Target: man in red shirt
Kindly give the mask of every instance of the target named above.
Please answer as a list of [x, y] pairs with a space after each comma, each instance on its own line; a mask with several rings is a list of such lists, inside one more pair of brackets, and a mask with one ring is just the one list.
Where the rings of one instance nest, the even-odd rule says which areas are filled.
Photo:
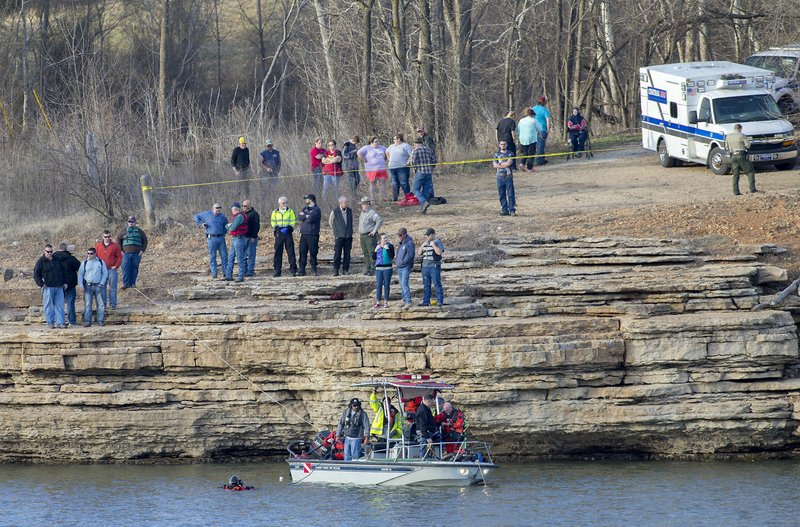
[[106, 287], [100, 292], [105, 306], [110, 310], [116, 309], [117, 304], [118, 270], [122, 263], [122, 252], [120, 246], [112, 240], [112, 236], [109, 230], [103, 230], [102, 241], [98, 241], [95, 247], [97, 257], [103, 260], [108, 270], [108, 278], [106, 282]]
[[315, 195], [321, 194], [323, 185], [323, 165], [322, 161], [326, 156], [326, 150], [323, 146], [323, 139], [317, 136], [314, 145], [310, 151], [310, 158], [313, 190]]

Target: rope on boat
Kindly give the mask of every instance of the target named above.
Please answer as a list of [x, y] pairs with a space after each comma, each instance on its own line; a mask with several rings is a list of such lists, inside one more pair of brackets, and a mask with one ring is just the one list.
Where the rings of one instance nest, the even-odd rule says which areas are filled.
[[[185, 329], [205, 348], [221, 361], [241, 378], [252, 386], [256, 390], [265, 396], [272, 402], [283, 408], [309, 426], [314, 426], [307, 420], [302, 416], [284, 404], [279, 401], [259, 386], [241, 371], [230, 363], [207, 344], [201, 338], [191, 327], [186, 324], [175, 315], [166, 311], [165, 313], [170, 316]], [[157, 308], [161, 309], [158, 304], [141, 290], [135, 286], [131, 287], [138, 293]]]

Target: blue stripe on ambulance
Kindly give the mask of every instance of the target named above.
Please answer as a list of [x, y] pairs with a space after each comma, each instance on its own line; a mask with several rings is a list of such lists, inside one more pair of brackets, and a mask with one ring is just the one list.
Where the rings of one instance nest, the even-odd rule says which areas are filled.
[[666, 134], [684, 138], [688, 135], [693, 135], [709, 139], [715, 139], [720, 141], [724, 141], [726, 135], [700, 129], [694, 126], [684, 125], [642, 115], [642, 122], [649, 124], [648, 129], [653, 129], [653, 125], [659, 130], [665, 129]]

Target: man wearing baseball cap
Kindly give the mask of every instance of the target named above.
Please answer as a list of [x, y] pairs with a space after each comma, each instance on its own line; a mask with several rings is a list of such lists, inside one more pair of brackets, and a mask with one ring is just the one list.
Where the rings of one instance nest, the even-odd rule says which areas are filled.
[[247, 196], [249, 193], [249, 181], [247, 181], [249, 177], [250, 158], [246, 140], [244, 136], [238, 138], [238, 144], [233, 150], [231, 157], [231, 164], [234, 172], [242, 182], [242, 187], [243, 195]]
[[234, 264], [238, 261], [238, 273], [237, 282], [243, 282], [246, 271], [246, 259], [245, 254], [246, 246], [247, 220], [246, 216], [241, 210], [241, 204], [238, 202], [233, 202], [231, 206], [232, 215], [229, 222], [226, 226], [228, 232], [231, 236], [231, 246], [225, 271], [225, 280], [231, 282]]
[[428, 306], [432, 305], [431, 296], [431, 282], [436, 289], [436, 297], [435, 301], [440, 307], [443, 303], [443, 288], [441, 280], [441, 265], [442, 255], [445, 249], [444, 245], [436, 235], [435, 230], [429, 227], [425, 232], [425, 242], [418, 248], [418, 254], [422, 256], [422, 264], [421, 268], [423, 281], [423, 301], [418, 305], [423, 306]]
[[269, 191], [274, 186], [277, 180], [281, 166], [281, 161], [280, 152], [274, 148], [272, 139], [267, 139], [266, 144], [266, 149], [260, 153], [260, 161], [259, 161], [263, 174], [266, 179], [266, 186]]
[[340, 418], [336, 431], [337, 438], [344, 438], [344, 460], [349, 461], [360, 458], [362, 454], [362, 446], [366, 444], [370, 427], [370, 422], [366, 414], [363, 410], [359, 399], [353, 398], [343, 412]]
[[117, 241], [122, 249], [123, 254], [122, 267], [123, 282], [122, 289], [130, 288], [135, 286], [138, 275], [141, 258], [143, 254], [146, 250], [148, 241], [145, 232], [137, 226], [135, 216], [129, 216], [127, 223], [127, 228], [121, 231], [117, 237]]
[[306, 266], [309, 254], [312, 274], [318, 276], [317, 262], [317, 258], [319, 247], [319, 240], [321, 217], [321, 210], [316, 203], [316, 196], [313, 194], [306, 194], [303, 198], [307, 204], [298, 214], [298, 219], [301, 223], [300, 228], [301, 235], [299, 245], [299, 269], [298, 276], [306, 276]]

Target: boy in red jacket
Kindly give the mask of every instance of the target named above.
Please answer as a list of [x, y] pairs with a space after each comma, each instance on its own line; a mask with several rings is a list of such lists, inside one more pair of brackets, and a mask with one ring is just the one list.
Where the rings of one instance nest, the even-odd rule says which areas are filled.
[[120, 246], [112, 240], [112, 236], [109, 230], [103, 230], [102, 240], [97, 243], [95, 247], [98, 258], [102, 259], [106, 264], [108, 271], [108, 278], [106, 286], [101, 293], [104, 303], [110, 311], [117, 307], [118, 270], [122, 263], [122, 252]]

